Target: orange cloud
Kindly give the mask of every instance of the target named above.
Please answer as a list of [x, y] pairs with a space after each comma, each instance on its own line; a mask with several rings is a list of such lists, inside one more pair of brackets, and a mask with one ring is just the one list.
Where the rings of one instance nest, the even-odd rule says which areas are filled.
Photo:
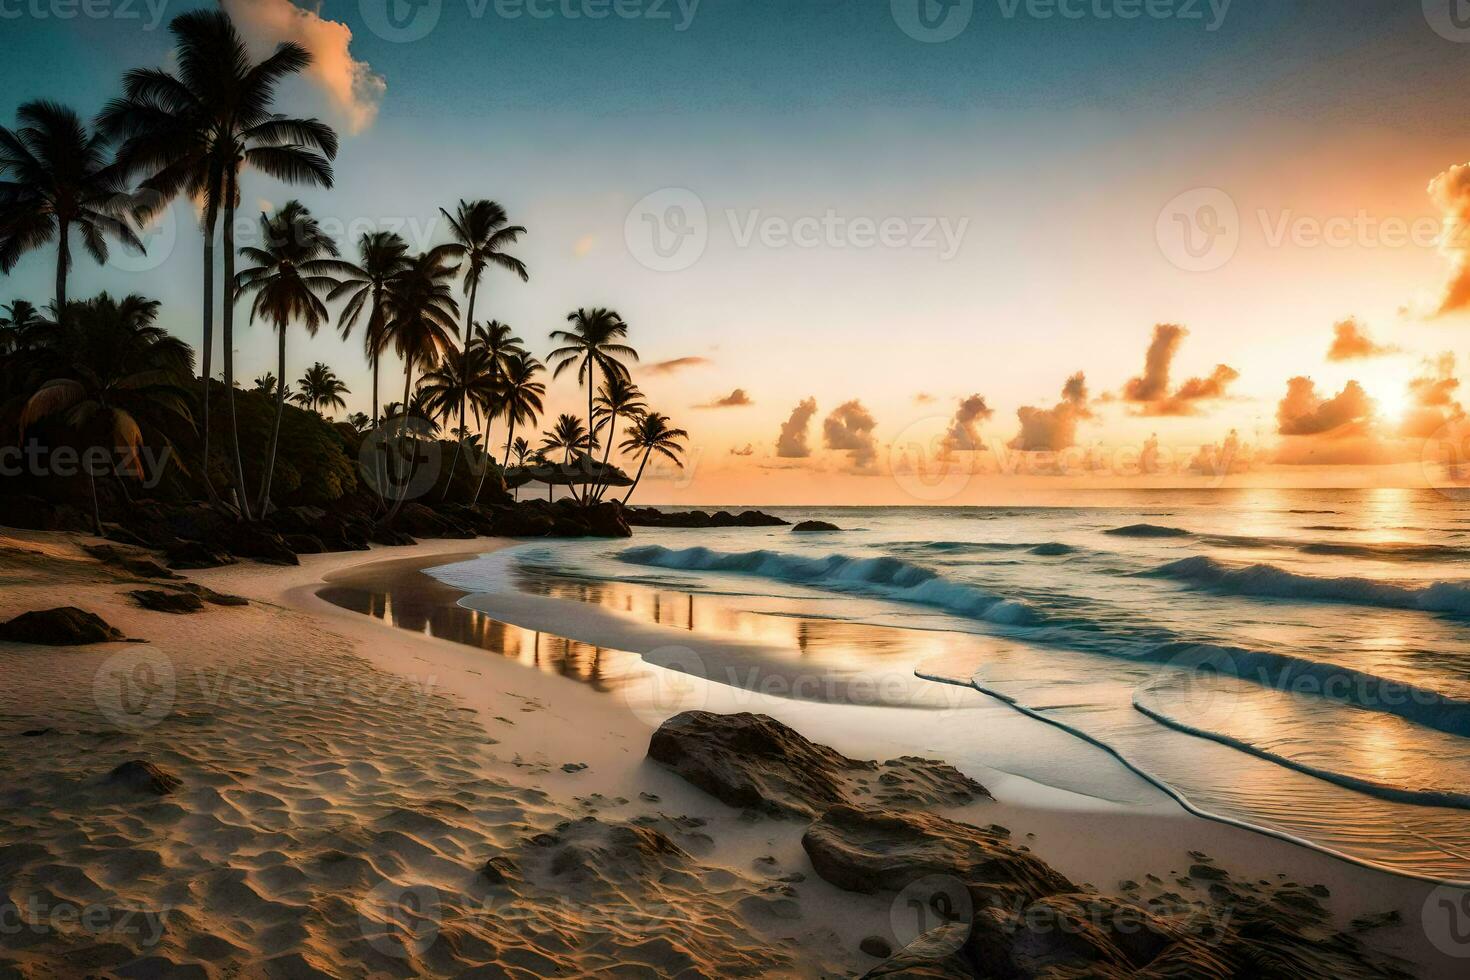
[[1441, 210], [1443, 217], [1443, 231], [1439, 247], [1441, 254], [1447, 258], [1451, 266], [1450, 278], [1444, 289], [1437, 311], [1441, 315], [1470, 307], [1470, 252], [1467, 248], [1467, 237], [1470, 233], [1470, 164], [1459, 164], [1451, 167], [1434, 178], [1428, 186], [1428, 193]]
[[988, 406], [984, 397], [978, 394], [974, 394], [961, 401], [950, 423], [949, 428], [941, 444], [941, 454], [945, 455], [957, 451], [981, 451], [985, 448], [978, 429], [979, 425], [990, 419], [995, 411]]
[[728, 395], [718, 398], [706, 403], [694, 406], [698, 408], [711, 408], [742, 407], [752, 405], [752, 401], [744, 389], [736, 388]]
[[302, 46], [312, 55], [312, 63], [303, 74], [325, 93], [333, 110], [342, 116], [350, 132], [357, 133], [371, 127], [386, 90], [386, 82], [368, 63], [355, 59], [349, 50], [353, 31], [344, 23], [325, 19], [315, 10], [302, 9], [288, 0], [222, 0], [222, 4], [251, 48], [260, 53], [268, 52], [281, 42], [293, 42]]
[[1409, 382], [1411, 405], [1400, 426], [1401, 434], [1411, 438], [1429, 438], [1449, 423], [1461, 420], [1466, 416], [1462, 406], [1454, 396], [1460, 385], [1459, 379], [1455, 376], [1456, 360], [1453, 353], [1445, 352], [1435, 359], [1424, 362], [1425, 373]]
[[811, 454], [809, 439], [809, 425], [817, 410], [817, 404], [814, 398], [806, 398], [795, 407], [787, 421], [782, 424], [776, 447], [776, 456], [783, 458], [808, 458]]
[[1318, 395], [1315, 384], [1310, 378], [1299, 376], [1289, 380], [1287, 393], [1277, 407], [1278, 433], [1285, 436], [1320, 436], [1339, 437], [1362, 433], [1373, 420], [1374, 403], [1357, 381], [1349, 381], [1340, 393], [1325, 401]]
[[1364, 329], [1355, 319], [1351, 317], [1334, 325], [1334, 339], [1327, 353], [1327, 361], [1342, 361], [1378, 357], [1398, 353], [1402, 349], [1391, 345], [1379, 345], [1370, 338]]
[[1028, 405], [1017, 410], [1017, 414], [1021, 427], [1020, 432], [1008, 444], [1009, 448], [1025, 452], [1040, 451], [1059, 452], [1075, 445], [1078, 422], [1093, 417], [1088, 405], [1088, 392], [1084, 374], [1079, 372], [1067, 379], [1062, 390], [1062, 400], [1050, 410]]
[[708, 358], [697, 356], [688, 356], [647, 364], [642, 367], [643, 372], [648, 374], [661, 375], [673, 374], [687, 368], [707, 366], [712, 363]]
[[871, 469], [877, 457], [877, 447], [873, 432], [876, 427], [876, 420], [858, 400], [852, 400], [841, 405], [824, 420], [823, 427], [824, 443], [828, 449], [850, 452], [854, 469], [864, 472]]
[[1227, 397], [1229, 387], [1239, 376], [1239, 372], [1227, 365], [1219, 364], [1209, 376], [1186, 379], [1174, 392], [1169, 391], [1172, 363], [1183, 340], [1189, 334], [1185, 328], [1176, 324], [1157, 324], [1145, 357], [1144, 373], [1126, 382], [1122, 394], [1123, 400], [1139, 407], [1139, 414], [1147, 416], [1183, 416], [1197, 414], [1199, 402]]

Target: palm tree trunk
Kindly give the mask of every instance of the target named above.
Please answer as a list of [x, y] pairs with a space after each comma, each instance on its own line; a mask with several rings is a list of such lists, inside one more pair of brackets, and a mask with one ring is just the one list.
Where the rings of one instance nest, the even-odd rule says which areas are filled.
[[[493, 455], [490, 448], [490, 435], [493, 424], [493, 415], [487, 407], [487, 414], [482, 443], [485, 457], [481, 474], [470, 505], [475, 507], [481, 494], [484, 482], [493, 459]], [[507, 444], [507, 456], [510, 449]]]
[[[224, 378], [234, 456], [236, 487], [239, 500], [240, 516], [248, 522], [252, 518], [239, 443], [238, 426], [234, 390], [233, 339], [233, 318], [235, 297], [234, 280], [234, 222], [236, 203], [236, 171], [232, 168], [226, 176], [223, 239], [223, 279], [222, 334]], [[282, 386], [286, 383], [282, 376], [277, 382]]]
[[[587, 420], [588, 442], [588, 457], [592, 451], [595, 432], [593, 420], [593, 395], [595, 384], [595, 362], [589, 356], [588, 363], [588, 409]], [[574, 488], [572, 492], [584, 505], [590, 503], [592, 483], [590, 482], [583, 487], [583, 493], [579, 495]]]
[[95, 475], [90, 467], [88, 467], [88, 472], [93, 508], [94, 526], [96, 535], [100, 537], [103, 536], [103, 530], [96, 488]]
[[202, 340], [201, 348], [202, 400], [202, 442], [203, 460], [201, 475], [207, 498], [211, 504], [217, 502], [217, 496], [210, 477], [210, 386], [213, 342], [214, 282], [215, 252], [214, 237], [218, 220], [217, 205], [210, 205], [204, 220], [204, 246]]
[[70, 262], [69, 231], [69, 221], [61, 219], [58, 226], [59, 231], [55, 283], [55, 301], [57, 321], [59, 325], [66, 321], [67, 279]]
[[278, 344], [278, 379], [276, 389], [276, 412], [262, 486], [256, 510], [264, 518], [270, 505], [270, 492], [278, 445], [278, 440], [282, 417], [284, 412], [285, 386], [284, 380], [286, 369], [286, 339], [287, 323], [277, 323], [279, 337]]
[[[413, 358], [411, 354], [405, 354], [405, 374], [402, 421], [399, 428], [399, 442], [401, 447], [403, 440], [411, 435], [409, 428], [409, 403], [413, 366]], [[407, 477], [399, 483], [399, 490], [391, 507], [383, 519], [385, 525], [391, 523], [407, 500], [408, 488], [417, 460], [417, 446], [412, 449], [413, 457], [410, 461], [410, 468]]]
[[[470, 340], [474, 322], [473, 317], [478, 288], [478, 279], [471, 284], [467, 309], [465, 330], [461, 339], [463, 349], [461, 382], [466, 383], [468, 376], [470, 353]], [[462, 439], [465, 426], [468, 391], [466, 386], [466, 391], [462, 394], [459, 409], [459, 424]]]
[[[607, 477], [607, 469], [610, 459], [611, 447], [615, 431], [616, 411], [610, 410], [608, 422], [609, 426], [603, 462], [603, 475]], [[605, 478], [603, 483], [597, 489], [595, 500], [600, 502], [603, 496], [611, 486]]]
[[626, 506], [637, 486], [640, 480], [648, 459], [651, 454], [651, 447], [645, 450], [645, 454], [636, 473], [634, 482], [630, 487], [622, 502], [622, 506]]

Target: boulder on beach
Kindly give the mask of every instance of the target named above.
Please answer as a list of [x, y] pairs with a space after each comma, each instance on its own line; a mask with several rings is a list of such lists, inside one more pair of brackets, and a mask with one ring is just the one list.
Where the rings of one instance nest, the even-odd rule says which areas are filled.
[[828, 522], [815, 520], [810, 520], [798, 523], [791, 528], [792, 533], [813, 533], [836, 532], [842, 529]]
[[0, 641], [57, 646], [66, 646], [119, 641], [125, 639], [121, 632], [112, 627], [96, 614], [74, 607], [62, 607], [24, 613], [5, 623], [0, 623]]
[[158, 795], [167, 795], [182, 786], [182, 780], [174, 774], [152, 763], [142, 760], [132, 760], [118, 766], [107, 775], [107, 782], [137, 792]]
[[900, 978], [907, 980], [971, 980], [978, 975], [965, 949], [970, 929], [968, 920], [943, 923], [920, 935], [902, 949], [864, 975], [864, 979], [881, 977]]
[[786, 526], [790, 522], [756, 510], [746, 510], [734, 515], [726, 510], [711, 514], [702, 510], [663, 512], [651, 507], [638, 508], [627, 508], [625, 512], [627, 523], [631, 526], [683, 528], [740, 527], [761, 527]]
[[139, 605], [148, 610], [172, 614], [187, 614], [204, 612], [204, 604], [200, 596], [187, 592], [173, 592], [158, 590], [136, 590], [128, 593]]
[[667, 766], [691, 783], [727, 804], [777, 816], [814, 817], [834, 804], [864, 800], [881, 803], [901, 800], [919, 805], [958, 804], [990, 797], [986, 789], [947, 764], [910, 758], [882, 763], [851, 759], [827, 747], [814, 743], [769, 716], [747, 713], [725, 715], [692, 710], [670, 718], [655, 731], [648, 748], [649, 757]]

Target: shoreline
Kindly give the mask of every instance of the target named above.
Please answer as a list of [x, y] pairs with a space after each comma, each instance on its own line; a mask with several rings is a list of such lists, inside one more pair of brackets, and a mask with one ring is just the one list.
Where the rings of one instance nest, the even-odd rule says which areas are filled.
[[[189, 658], [188, 635], [216, 637], [207, 655], [227, 663], [243, 654], [228, 637], [251, 638], [266, 647], [299, 631], [320, 637], [346, 660], [419, 685], [424, 700], [473, 725], [465, 737], [485, 741], [486, 760], [476, 765], [456, 762], [456, 769], [494, 780], [525, 799], [518, 822], [532, 827], [587, 815], [599, 820], [633, 815], [658, 821], [722, 880], [750, 878], [753, 861], [770, 856], [781, 869], [807, 871], [805, 882], [788, 888], [800, 895], [799, 923], [777, 916], [770, 937], [799, 930], [807, 939], [785, 953], [817, 955], [838, 972], [863, 972], [879, 962], [857, 951], [858, 942], [890, 919], [887, 900], [838, 890], [812, 875], [793, 826], [750, 822], [644, 757], [655, 722], [628, 701], [461, 644], [394, 628], [326, 601], [315, 594], [332, 579], [357, 570], [398, 577], [505, 547], [510, 541], [429, 541], [410, 548], [305, 556], [298, 567], [233, 566], [188, 573], [189, 580], [251, 599], [250, 610], [212, 610], [203, 616], [169, 617], [137, 610], [114, 595], [107, 582], [77, 585], [74, 593], [129, 635], [139, 635], [181, 663]], [[1424, 883], [1338, 860], [1312, 850], [1185, 813], [1086, 799], [1055, 790], [1041, 807], [1001, 772], [965, 771], [993, 791], [998, 801], [946, 810], [946, 815], [980, 825], [999, 822], [1019, 830], [1037, 854], [1068, 875], [1108, 890], [1115, 881], [1185, 868], [1190, 850], [1206, 851], [1224, 866], [1253, 879], [1279, 874], [1329, 887], [1335, 921], [1394, 908], [1405, 926], [1374, 938], [1374, 946], [1409, 958], [1427, 976], [1458, 976], [1458, 963], [1438, 954], [1419, 926], [1427, 889]], [[745, 711], [765, 708], [806, 736], [853, 757], [869, 758], [880, 737], [852, 730], [849, 706], [824, 706], [752, 696], [732, 698]], [[85, 564], [66, 535], [20, 533], [3, 544], [47, 552], [40, 561]], [[53, 690], [56, 680], [26, 678], [29, 712], [33, 717], [51, 699], [75, 695]], [[15, 589], [0, 602], [5, 617], [40, 604], [47, 589]], [[221, 631], [210, 627], [248, 619], [260, 629]], [[16, 669], [18, 652], [0, 645], [6, 669]], [[727, 692], [712, 692], [710, 711], [732, 702]], [[99, 660], [98, 655], [47, 651], [41, 654]], [[27, 561], [8, 575], [24, 580]], [[283, 657], [286, 664], [303, 660], [298, 650]]]

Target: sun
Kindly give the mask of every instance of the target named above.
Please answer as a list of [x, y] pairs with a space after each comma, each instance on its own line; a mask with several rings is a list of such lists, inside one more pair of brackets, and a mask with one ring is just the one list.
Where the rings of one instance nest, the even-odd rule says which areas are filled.
[[1402, 422], [1409, 407], [1409, 398], [1406, 384], [1400, 379], [1385, 379], [1376, 383], [1365, 383], [1365, 387], [1376, 405], [1376, 414], [1381, 421], [1392, 424]]

